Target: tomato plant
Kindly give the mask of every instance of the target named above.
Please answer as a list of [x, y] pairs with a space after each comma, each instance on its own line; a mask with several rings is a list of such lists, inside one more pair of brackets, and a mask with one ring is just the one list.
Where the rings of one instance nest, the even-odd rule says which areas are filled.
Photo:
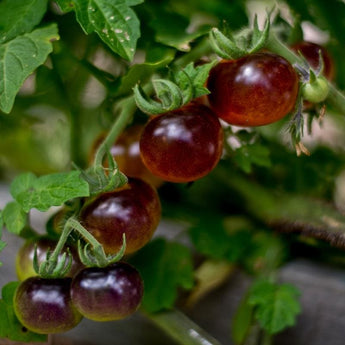
[[[105, 345], [105, 341], [135, 345], [173, 342], [184, 345], [223, 344], [245, 345], [299, 344], [307, 338], [310, 343], [336, 343], [342, 337], [335, 331], [344, 328], [343, 321], [332, 309], [332, 273], [344, 271], [345, 226], [344, 199], [345, 64], [343, 59], [345, 43], [345, 1], [299, 0], [257, 1], [197, 0], [1, 0], [0, 5], [0, 222], [0, 341], [61, 343], [60, 332], [66, 338]], [[321, 331], [305, 334], [314, 325], [314, 317], [323, 328], [335, 330], [322, 339]], [[308, 317], [313, 291], [318, 293], [317, 316]], [[336, 285], [337, 294], [345, 289], [339, 278]], [[330, 268], [326, 280], [320, 272]], [[308, 284], [301, 284], [300, 276], [308, 278]], [[304, 272], [311, 264], [312, 274]], [[111, 327], [101, 322], [112, 320]]]

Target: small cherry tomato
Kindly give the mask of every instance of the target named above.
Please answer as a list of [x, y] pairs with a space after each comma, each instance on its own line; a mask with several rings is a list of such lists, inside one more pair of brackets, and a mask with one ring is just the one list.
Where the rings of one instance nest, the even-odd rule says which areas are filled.
[[278, 121], [294, 109], [295, 103], [297, 98], [299, 81], [298, 75], [290, 63], [282, 57], [271, 53], [255, 53], [236, 60], [224, 60], [217, 64], [210, 72], [207, 84], [210, 93], [208, 97], [211, 108], [219, 117], [231, 125], [244, 126], [257, 126], [266, 125]]
[[144, 129], [140, 141], [140, 150], [143, 161], [147, 168], [155, 175], [166, 181], [175, 182], [188, 182], [196, 180], [208, 174], [217, 164], [221, 157], [223, 146], [223, 131], [218, 119], [209, 108], [204, 105], [195, 103], [192, 103], [179, 109], [155, 116], [153, 116]]
[[104, 193], [91, 200], [87, 201], [85, 205], [81, 211], [80, 218], [82, 224], [103, 246], [106, 253], [111, 254], [117, 253], [121, 248], [123, 240], [123, 233], [126, 237], [126, 254], [133, 253], [145, 245], [151, 238], [158, 225], [161, 214], [161, 207], [159, 198], [155, 189], [147, 183], [139, 179], [130, 178], [127, 184], [123, 187], [110, 192]]
[[15, 313], [19, 320], [25, 327], [31, 331], [42, 334], [48, 334], [65, 332], [75, 327], [81, 321], [82, 316], [74, 306], [71, 299], [70, 290], [72, 278], [46, 279], [38, 277], [32, 277], [21, 282], [16, 291], [14, 298], [14, 307]]
[[141, 302], [143, 294], [143, 282], [137, 270], [132, 266], [123, 262], [119, 262], [103, 268], [94, 267], [84, 269], [77, 274], [73, 279], [71, 290], [71, 294], [73, 302], [76, 307], [83, 316], [89, 319], [97, 321], [109, 321], [122, 319], [134, 313], [138, 308]]

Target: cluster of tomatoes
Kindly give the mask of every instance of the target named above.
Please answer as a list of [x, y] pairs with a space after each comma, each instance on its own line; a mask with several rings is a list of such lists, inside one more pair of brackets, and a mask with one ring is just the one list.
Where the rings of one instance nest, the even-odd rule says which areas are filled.
[[[69, 248], [73, 259], [69, 276], [61, 278], [45, 278], [30, 275], [35, 274], [31, 267], [36, 246], [37, 259], [39, 263], [45, 259], [48, 250], [54, 248], [54, 243], [44, 239], [39, 241], [26, 243], [17, 254], [17, 276], [23, 280], [15, 292], [15, 311], [18, 318], [25, 327], [34, 332], [46, 334], [66, 331], [74, 327], [81, 321], [82, 317], [97, 321], [107, 321], [125, 318], [137, 310], [141, 302], [143, 294], [143, 281], [138, 271], [132, 266], [125, 262], [117, 262], [104, 267], [83, 267], [74, 248]], [[86, 201], [80, 212], [80, 222], [102, 245], [106, 254], [115, 254], [119, 252], [123, 244], [123, 233], [126, 237], [126, 254], [130, 254], [140, 249], [150, 240], [160, 220], [161, 208], [159, 197], [154, 187], [138, 178], [130, 178], [126, 185], [111, 192], [105, 193]]]
[[[151, 238], [159, 223], [161, 212], [161, 205], [156, 189], [163, 181], [180, 183], [194, 181], [208, 174], [217, 164], [222, 156], [223, 146], [223, 131], [221, 120], [228, 124], [240, 126], [259, 126], [278, 121], [294, 109], [299, 90], [299, 76], [291, 64], [280, 56], [266, 52], [252, 54], [236, 60], [222, 60], [210, 71], [207, 86], [210, 92], [206, 101], [196, 100], [178, 109], [152, 117], [144, 127], [134, 125], [123, 133], [111, 149], [121, 171], [130, 178], [125, 186], [110, 192], [104, 193], [86, 201], [80, 212], [80, 222], [103, 246], [105, 253], [114, 255], [121, 249], [124, 233], [126, 237], [126, 254], [132, 254], [145, 245]], [[15, 312], [22, 324], [29, 329], [38, 333], [50, 333], [63, 332], [76, 326], [83, 316], [93, 320], [102, 321], [121, 319], [136, 311], [140, 304], [143, 294], [143, 282], [137, 270], [126, 262], [118, 262], [105, 267], [80, 268], [76, 254], [74, 260], [77, 264], [70, 271], [71, 277], [46, 279], [37, 276], [29, 277], [22, 273], [29, 270], [25, 263], [32, 262], [33, 245], [25, 245], [19, 253], [17, 265], [19, 278], [23, 280], [15, 293]], [[308, 60], [313, 67], [318, 64], [320, 46], [307, 44], [295, 46]], [[324, 73], [330, 79], [334, 72], [329, 65], [329, 56], [322, 50], [324, 61]], [[31, 261], [24, 258], [29, 252]]]

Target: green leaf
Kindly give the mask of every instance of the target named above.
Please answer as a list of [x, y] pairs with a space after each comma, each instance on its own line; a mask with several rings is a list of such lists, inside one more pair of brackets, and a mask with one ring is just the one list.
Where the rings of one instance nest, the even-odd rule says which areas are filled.
[[87, 182], [80, 177], [80, 171], [72, 171], [67, 173], [58, 173], [42, 176], [38, 178], [31, 173], [20, 175], [12, 182], [10, 191], [13, 197], [21, 206], [26, 213], [31, 209], [35, 208], [41, 211], [47, 211], [52, 206], [58, 206], [71, 199], [79, 197], [84, 197], [89, 196], [89, 186]]
[[4, 223], [8, 231], [15, 234], [19, 235], [21, 231], [25, 226], [27, 223], [27, 216], [26, 212], [24, 212], [21, 206], [21, 205], [14, 201], [14, 202], [7, 203], [5, 207], [2, 212], [2, 215]]
[[37, 29], [30, 33], [19, 36], [8, 42], [0, 45], [0, 69], [1, 73], [0, 84], [0, 108], [3, 112], [8, 113], [11, 111], [16, 95], [25, 80], [35, 69], [46, 61], [48, 54], [52, 52], [52, 41], [59, 39], [56, 24], [52, 24], [44, 28]]
[[111, 1], [105, 0], [72, 0], [78, 21], [84, 31], [88, 34], [96, 32], [103, 41], [116, 53], [128, 60], [132, 60], [136, 47], [137, 40], [140, 36], [140, 23], [135, 12], [130, 7], [138, 4], [144, 1], [116, 0]]
[[249, 173], [252, 171], [252, 165], [256, 165], [264, 167], [271, 167], [270, 152], [267, 147], [260, 144], [255, 143], [251, 144], [243, 145], [236, 150], [234, 158], [235, 161], [244, 172]]
[[25, 343], [30, 342], [42, 342], [46, 341], [46, 336], [33, 333], [27, 330], [18, 320], [15, 314], [14, 309], [13, 300], [15, 291], [19, 284], [19, 282], [11, 282], [2, 287], [2, 298], [0, 301], [0, 338], [10, 339], [14, 341], [23, 342]]
[[144, 309], [148, 312], [156, 312], [165, 309], [172, 308], [177, 297], [178, 288], [191, 289], [193, 285], [193, 268], [191, 255], [188, 248], [180, 244], [172, 242], [168, 242], [163, 239], [155, 239], [141, 250], [131, 259], [131, 263], [138, 269], [144, 281], [145, 290], [142, 304]]
[[248, 303], [255, 308], [254, 314], [256, 319], [258, 320], [260, 324], [268, 333], [273, 334], [277, 333], [290, 326], [294, 325], [296, 321], [296, 317], [301, 311], [300, 305], [297, 298], [300, 294], [296, 287], [289, 284], [283, 284], [279, 285], [265, 280], [255, 282], [250, 290], [249, 294]]
[[3, 0], [0, 4], [0, 44], [10, 40], [19, 35], [32, 31], [35, 26], [39, 24], [45, 13], [47, 8], [48, 0]]

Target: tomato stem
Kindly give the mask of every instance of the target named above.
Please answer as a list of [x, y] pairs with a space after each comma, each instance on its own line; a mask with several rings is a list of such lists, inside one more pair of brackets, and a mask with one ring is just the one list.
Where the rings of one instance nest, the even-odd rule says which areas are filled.
[[125, 128], [132, 118], [134, 113], [136, 110], [136, 104], [133, 96], [129, 96], [121, 101], [117, 105], [120, 109], [118, 116], [112, 126], [106, 137], [100, 145], [95, 155], [94, 165], [102, 166], [103, 160], [106, 153], [108, 149], [112, 146], [116, 139], [121, 133]]

